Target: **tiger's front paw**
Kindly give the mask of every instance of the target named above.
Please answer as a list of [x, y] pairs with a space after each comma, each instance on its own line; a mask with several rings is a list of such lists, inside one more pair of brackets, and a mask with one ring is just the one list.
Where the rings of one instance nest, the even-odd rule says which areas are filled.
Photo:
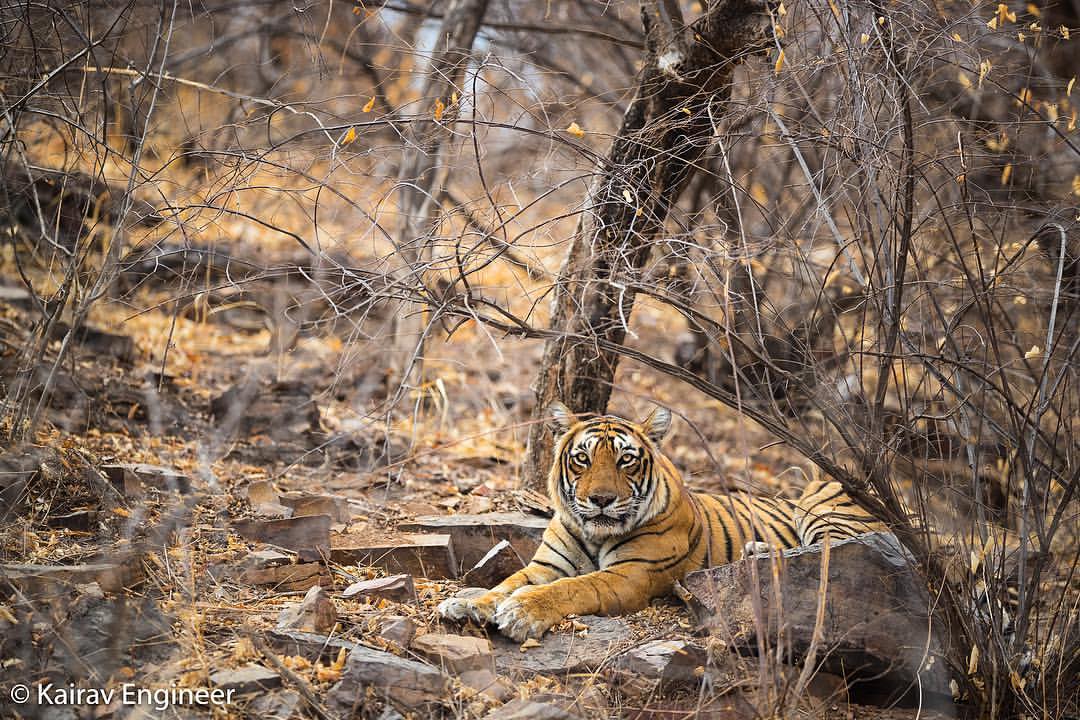
[[443, 618], [458, 622], [470, 619], [479, 624], [484, 624], [492, 621], [495, 615], [497, 606], [507, 598], [503, 593], [487, 592], [475, 597], [454, 597], [445, 600], [438, 605], [437, 611]]
[[563, 615], [552, 610], [552, 603], [544, 599], [543, 588], [524, 588], [515, 592], [508, 598], [499, 604], [495, 613], [494, 622], [503, 634], [518, 642], [522, 642], [530, 637], [538, 639], [551, 627], [563, 619]]

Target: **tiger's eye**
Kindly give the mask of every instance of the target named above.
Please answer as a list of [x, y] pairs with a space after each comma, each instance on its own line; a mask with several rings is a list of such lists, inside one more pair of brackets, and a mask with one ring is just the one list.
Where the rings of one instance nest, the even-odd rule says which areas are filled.
[[586, 466], [589, 462], [589, 458], [588, 454], [582, 451], [578, 451], [572, 455], [572, 460], [579, 465]]
[[632, 453], [625, 453], [620, 457], [619, 464], [627, 466], [631, 465], [637, 460], [637, 456]]

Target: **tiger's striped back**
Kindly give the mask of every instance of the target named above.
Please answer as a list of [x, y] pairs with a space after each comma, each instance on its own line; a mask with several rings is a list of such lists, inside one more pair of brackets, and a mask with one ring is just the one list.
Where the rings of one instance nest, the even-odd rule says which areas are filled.
[[888, 532], [888, 528], [868, 512], [856, 504], [839, 482], [816, 479], [809, 483], [794, 506], [794, 519], [798, 532], [800, 545], [808, 545], [824, 541], [828, 535], [833, 541], [871, 532]]
[[799, 545], [799, 535], [793, 512], [794, 507], [791, 502], [780, 498], [773, 498], [734, 493], [724, 496], [699, 493], [694, 493], [689, 496], [692, 502], [699, 506], [707, 521], [709, 531], [708, 554], [703, 565], [711, 566], [729, 563], [742, 557], [747, 546], [752, 543], [762, 543], [772, 548], [791, 548]]

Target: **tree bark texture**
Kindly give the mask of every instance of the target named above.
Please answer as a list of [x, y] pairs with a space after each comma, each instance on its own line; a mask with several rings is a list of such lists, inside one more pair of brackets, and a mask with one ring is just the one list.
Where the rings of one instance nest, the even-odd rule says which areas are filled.
[[[648, 43], [636, 93], [591, 192], [578, 231], [561, 268], [553, 299], [552, 328], [567, 334], [581, 334], [622, 345], [634, 302], [633, 284], [649, 258], [653, 240], [662, 233], [668, 215], [709, 146], [729, 96], [735, 65], [763, 43], [769, 24], [766, 0], [713, 0], [695, 23], [684, 27], [677, 3], [670, 0], [645, 0], [641, 9]], [[551, 461], [551, 440], [541, 419], [551, 401], [559, 398], [575, 412], [602, 413], [607, 407], [619, 354], [598, 344], [561, 339], [548, 340], [534, 387], [537, 398], [523, 473], [526, 487], [542, 487]]]

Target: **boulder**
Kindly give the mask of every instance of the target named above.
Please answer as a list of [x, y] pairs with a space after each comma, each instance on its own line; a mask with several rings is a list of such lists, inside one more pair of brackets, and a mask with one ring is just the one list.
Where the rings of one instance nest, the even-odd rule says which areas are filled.
[[369, 688], [377, 694], [392, 702], [402, 711], [424, 712], [448, 697], [449, 677], [430, 665], [398, 657], [392, 654], [363, 646], [359, 646], [349, 654], [341, 680], [331, 688], [327, 696], [327, 704], [331, 710], [348, 717], [357, 709], [364, 706], [366, 694]]
[[[892, 535], [876, 533], [837, 543], [831, 546], [822, 639], [816, 654], [823, 671], [846, 677], [853, 690], [883, 700], [898, 699], [914, 689], [949, 697], [950, 676], [944, 658], [946, 643], [930, 620], [934, 603], [921, 579], [912, 568], [909, 554]], [[822, 560], [821, 545], [783, 551], [779, 574], [781, 587], [774, 589], [770, 555], [754, 556], [746, 560], [689, 574], [684, 582], [702, 616], [697, 619], [742, 651], [757, 652], [757, 630], [754, 606], [759, 603], [764, 613], [767, 642], [774, 643], [782, 631], [789, 661], [795, 664], [807, 653], [815, 629]]]

